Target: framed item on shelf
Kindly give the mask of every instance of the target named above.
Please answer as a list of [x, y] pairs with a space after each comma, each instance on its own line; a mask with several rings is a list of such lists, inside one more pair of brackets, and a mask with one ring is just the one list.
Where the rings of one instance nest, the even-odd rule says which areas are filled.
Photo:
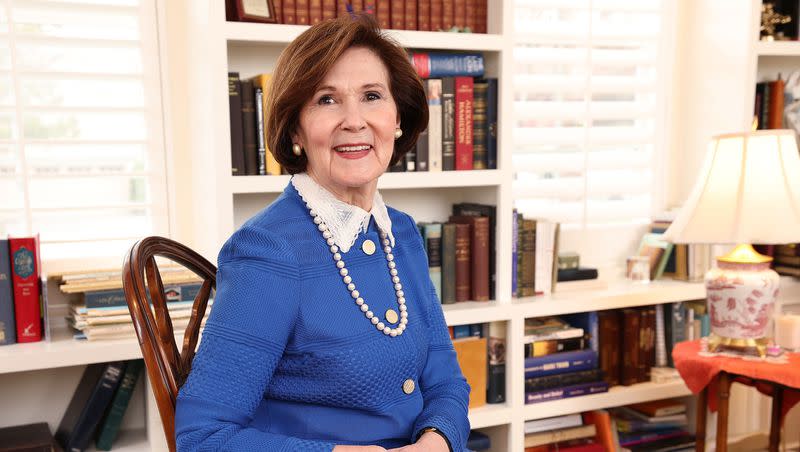
[[237, 20], [245, 22], [254, 22], [275, 23], [278, 21], [275, 15], [275, 10], [273, 0], [236, 0], [236, 8]]

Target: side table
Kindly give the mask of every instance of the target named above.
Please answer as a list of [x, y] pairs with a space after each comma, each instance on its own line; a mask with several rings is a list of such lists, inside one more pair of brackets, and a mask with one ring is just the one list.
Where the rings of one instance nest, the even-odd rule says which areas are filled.
[[782, 420], [791, 407], [800, 401], [800, 354], [788, 353], [788, 363], [780, 364], [763, 361], [721, 356], [705, 357], [699, 355], [700, 340], [679, 343], [674, 348], [672, 353], [676, 368], [690, 390], [699, 395], [697, 414], [696, 451], [705, 451], [706, 421], [706, 408], [718, 412], [716, 446], [717, 452], [727, 452], [727, 442], [730, 386], [736, 382], [756, 387], [759, 391], [773, 398], [769, 443], [769, 452], [778, 452]]

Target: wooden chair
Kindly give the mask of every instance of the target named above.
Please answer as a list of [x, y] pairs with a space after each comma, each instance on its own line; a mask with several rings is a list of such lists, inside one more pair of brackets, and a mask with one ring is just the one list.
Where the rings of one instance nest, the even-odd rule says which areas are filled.
[[[170, 451], [176, 451], [174, 425], [176, 398], [190, 371], [198, 340], [200, 328], [212, 289], [216, 288], [216, 267], [200, 255], [182, 244], [169, 239], [154, 236], [140, 240], [131, 249], [125, 260], [123, 268], [123, 288], [145, 363], [147, 374], [151, 384]], [[190, 319], [185, 331], [182, 350], [178, 350], [170, 317], [166, 304], [163, 284], [155, 258], [156, 256], [166, 258], [184, 266], [195, 273], [203, 280], [201, 288], [194, 301]], [[147, 294], [149, 290], [153, 310], [149, 309]]]

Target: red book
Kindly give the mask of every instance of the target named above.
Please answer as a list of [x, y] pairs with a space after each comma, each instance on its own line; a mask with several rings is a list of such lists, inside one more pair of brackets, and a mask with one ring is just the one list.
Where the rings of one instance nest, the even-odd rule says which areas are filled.
[[309, 0], [296, 0], [296, 5], [295, 14], [298, 25], [309, 25], [310, 21], [309, 12]]
[[443, 26], [442, 28], [446, 31], [450, 30], [455, 24], [455, 0], [442, 0], [442, 20]]
[[449, 220], [452, 223], [470, 225], [470, 282], [470, 296], [472, 301], [488, 301], [490, 296], [489, 285], [489, 218], [480, 216], [451, 216]]
[[456, 141], [455, 146], [456, 170], [473, 170], [473, 93], [474, 81], [472, 77], [455, 77], [455, 117]]
[[390, 6], [391, 28], [393, 29], [400, 30], [404, 29], [405, 23], [405, 0], [390, 0]]
[[476, 0], [466, 0], [465, 26], [469, 28], [473, 33], [476, 32], [477, 27], [478, 1]]
[[471, 295], [471, 226], [466, 223], [462, 224], [456, 223], [455, 252], [455, 302], [468, 301]]
[[454, 0], [454, 25], [462, 30], [466, 27], [467, 9], [467, 0]]
[[420, 31], [431, 31], [431, 0], [418, 0], [417, 9], [417, 29]]
[[277, 23], [284, 23], [283, 20], [283, 0], [274, 0], [274, 8], [275, 8], [274, 12]]
[[477, 0], [478, 4], [477, 10], [476, 27], [473, 31], [479, 33], [487, 33], [488, 31], [487, 22], [488, 24], [488, 0]]
[[297, 24], [296, 9], [296, 0], [282, 0], [283, 8], [282, 6], [283, 22], [285, 24]]
[[336, 8], [337, 8], [336, 0], [322, 0], [322, 16], [323, 20], [333, 19], [336, 18], [337, 12]]
[[405, 0], [405, 30], [417, 30], [417, 0]]
[[385, 29], [389, 29], [391, 25], [391, 15], [390, 0], [375, 0], [377, 4], [376, 7], [376, 16], [378, 21], [381, 28]]
[[15, 311], [17, 342], [22, 343], [39, 341], [42, 339], [39, 291], [39, 279], [40, 271], [38, 243], [38, 237], [25, 237], [23, 238], [9, 238], [9, 252], [11, 260], [11, 269]]
[[442, 0], [430, 0], [430, 20], [431, 30], [436, 31], [443, 29], [443, 5]]
[[309, 5], [309, 16], [310, 24], [314, 25], [322, 21], [323, 16], [322, 15], [322, 0], [310, 0]]

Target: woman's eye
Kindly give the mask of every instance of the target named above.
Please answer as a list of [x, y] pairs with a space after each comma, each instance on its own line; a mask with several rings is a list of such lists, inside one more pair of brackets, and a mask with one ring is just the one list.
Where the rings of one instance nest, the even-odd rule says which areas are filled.
[[318, 104], [322, 105], [327, 104], [333, 104], [334, 102], [333, 98], [328, 95], [324, 95], [319, 98], [318, 103]]
[[370, 92], [365, 95], [366, 99], [370, 101], [377, 100], [381, 99], [381, 95], [378, 93], [374, 92]]

